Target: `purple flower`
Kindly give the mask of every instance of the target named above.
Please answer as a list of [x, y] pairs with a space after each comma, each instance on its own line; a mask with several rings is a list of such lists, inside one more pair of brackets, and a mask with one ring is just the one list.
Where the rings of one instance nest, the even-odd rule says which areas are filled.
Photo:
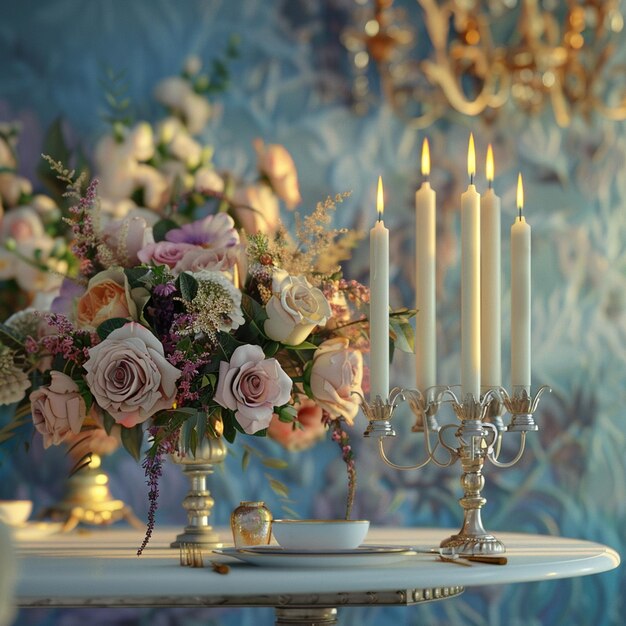
[[167, 241], [175, 243], [186, 243], [201, 246], [205, 248], [218, 249], [233, 247], [239, 245], [240, 241], [239, 236], [236, 230], [232, 217], [225, 213], [219, 213], [215, 215], [210, 215], [202, 219], [169, 231], [166, 236]]
[[60, 289], [59, 294], [52, 302], [50, 309], [52, 313], [62, 314], [68, 316], [72, 314], [76, 301], [86, 292], [86, 287], [71, 279], [65, 278], [62, 283]]

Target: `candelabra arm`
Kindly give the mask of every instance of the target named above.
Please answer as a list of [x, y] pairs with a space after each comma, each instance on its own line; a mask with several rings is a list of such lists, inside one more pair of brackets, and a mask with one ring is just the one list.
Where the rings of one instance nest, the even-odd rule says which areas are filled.
[[381, 457], [386, 464], [394, 469], [403, 470], [411, 470], [420, 469], [426, 466], [430, 462], [432, 458], [430, 455], [421, 463], [413, 465], [400, 465], [396, 464], [389, 459], [386, 454], [384, 450], [384, 439], [381, 437], [378, 442], [379, 453]]
[[[525, 448], [526, 436], [526, 432], [522, 430], [521, 435], [520, 447], [514, 458], [510, 461], [506, 462], [502, 462], [498, 461], [499, 450], [497, 454], [492, 452], [488, 454], [488, 458], [491, 463], [497, 467], [502, 468], [508, 468], [514, 466], [521, 458], [524, 452]], [[498, 436], [501, 438], [501, 435]]]

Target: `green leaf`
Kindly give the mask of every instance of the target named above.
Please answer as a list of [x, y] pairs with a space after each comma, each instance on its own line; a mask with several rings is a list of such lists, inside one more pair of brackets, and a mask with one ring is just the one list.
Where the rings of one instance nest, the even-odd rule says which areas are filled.
[[156, 242], [159, 242], [165, 240], [166, 235], [170, 230], [180, 227], [174, 220], [168, 218], [164, 218], [156, 222], [153, 227], [153, 236]]
[[250, 461], [250, 454], [249, 450], [244, 450], [242, 458], [241, 465], [243, 471], [246, 471]]
[[390, 317], [389, 319], [390, 327], [390, 331], [396, 348], [404, 352], [410, 353], [414, 351], [415, 339], [413, 328], [406, 317]]
[[310, 342], [305, 341], [300, 344], [293, 346], [295, 345], [287, 345], [286, 347], [291, 350], [301, 351], [302, 350], [315, 350], [319, 347], [317, 345]]
[[289, 493], [288, 487], [286, 485], [267, 474], [264, 474], [268, 481], [271, 489], [278, 495], [284, 497], [288, 497]]
[[276, 458], [264, 458], [262, 461], [263, 465], [269, 468], [276, 469], [285, 469], [289, 467], [289, 464], [284, 460]]
[[242, 309], [247, 318], [259, 323], [265, 321], [268, 317], [265, 308], [258, 302], [247, 294], [243, 292], [242, 297]]
[[265, 356], [268, 358], [274, 357], [281, 347], [281, 344], [277, 342], [272, 341], [265, 346], [264, 351]]
[[101, 340], [106, 339], [111, 332], [120, 328], [129, 323], [129, 320], [125, 318], [110, 318], [102, 323], [97, 327], [96, 331]]
[[291, 508], [283, 505], [281, 509], [286, 516], [291, 519], [300, 519], [300, 514]]
[[126, 428], [122, 427], [121, 432], [121, 436], [122, 444], [135, 460], [139, 461], [141, 454], [141, 447], [143, 440], [143, 431], [140, 423], [131, 428]]
[[24, 344], [19, 334], [15, 330], [8, 326], [0, 323], [0, 343], [15, 351], [23, 352], [24, 348]]
[[133, 288], [141, 286], [145, 286], [145, 282], [143, 279], [147, 278], [150, 274], [151, 270], [146, 267], [134, 267], [130, 268], [125, 268], [124, 272], [128, 280], [129, 286]]
[[237, 432], [233, 424], [234, 419], [229, 412], [223, 412], [223, 420], [224, 430], [223, 435], [226, 441], [232, 444], [235, 440]]
[[113, 417], [106, 411], [102, 411], [103, 426], [107, 435], [110, 435], [113, 427], [116, 423]]
[[79, 459], [69, 471], [69, 476], [72, 476], [84, 468], [88, 467], [90, 465], [92, 458], [92, 454], [93, 453], [89, 452]]
[[178, 281], [178, 286], [181, 293], [182, 298], [188, 302], [193, 301], [197, 293], [198, 287], [198, 283], [196, 279], [192, 276], [186, 272], [182, 272], [179, 276]]

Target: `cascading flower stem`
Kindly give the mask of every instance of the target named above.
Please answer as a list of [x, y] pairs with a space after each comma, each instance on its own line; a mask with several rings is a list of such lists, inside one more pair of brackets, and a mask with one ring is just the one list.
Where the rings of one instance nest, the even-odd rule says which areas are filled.
[[[141, 545], [137, 551], [137, 556], [141, 556], [143, 552], [150, 540], [156, 523], [156, 512], [158, 508], [159, 488], [159, 481], [162, 475], [163, 459], [164, 455], [175, 452], [175, 436], [161, 440], [151, 452], [144, 459], [142, 463], [149, 489], [148, 497], [149, 501], [149, 506], [147, 526], [145, 535]], [[156, 433], [156, 429], [152, 428], [148, 430], [153, 437]]]
[[348, 491], [346, 507], [346, 520], [350, 519], [354, 502], [357, 483], [357, 473], [354, 453], [350, 444], [350, 439], [348, 434], [343, 428], [342, 421], [338, 419], [326, 419], [327, 423], [331, 431], [331, 438], [341, 447], [342, 458], [346, 466], [348, 481]]

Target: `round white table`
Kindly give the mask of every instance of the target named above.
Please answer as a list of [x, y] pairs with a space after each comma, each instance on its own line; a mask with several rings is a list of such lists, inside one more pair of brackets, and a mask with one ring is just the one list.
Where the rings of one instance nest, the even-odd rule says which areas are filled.
[[[469, 586], [494, 585], [575, 577], [604, 572], [617, 567], [621, 561], [617, 552], [601, 544], [575, 539], [511, 533], [498, 533], [507, 547], [508, 564], [504, 565], [473, 563], [469, 567], [440, 561], [436, 555], [421, 554], [387, 565], [350, 566], [315, 568], [259, 567], [221, 556], [205, 555], [205, 568], [180, 567], [179, 552], [168, 547], [177, 530], [170, 528], [157, 529], [143, 557], [136, 557], [136, 549], [142, 541], [142, 533], [132, 528], [111, 528], [42, 536], [22, 534], [17, 543], [20, 567], [17, 595], [18, 606], [24, 607], [269, 606], [276, 608], [277, 624], [334, 624], [337, 607], [355, 605], [407, 605], [453, 597]], [[366, 542], [374, 545], [435, 546], [452, 531], [444, 529], [372, 528]], [[230, 566], [227, 576], [215, 572], [208, 561], [225, 562]], [[221, 529], [225, 542], [231, 533]]]

